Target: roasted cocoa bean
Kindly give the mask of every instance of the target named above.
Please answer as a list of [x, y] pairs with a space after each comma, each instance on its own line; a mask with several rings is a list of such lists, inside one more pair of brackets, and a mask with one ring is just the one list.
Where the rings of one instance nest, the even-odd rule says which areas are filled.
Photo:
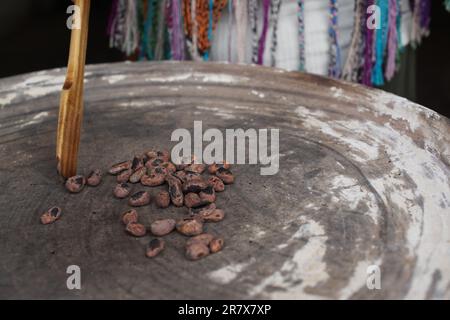
[[188, 259], [194, 261], [209, 255], [209, 247], [204, 244], [200, 242], [196, 242], [186, 247], [186, 252], [185, 254]]
[[169, 162], [165, 162], [163, 163], [159, 166], [167, 169], [170, 174], [171, 172], [171, 174], [176, 172], [176, 167], [173, 163]]
[[122, 222], [126, 225], [128, 225], [130, 223], [137, 223], [138, 221], [138, 214], [136, 210], [134, 209], [132, 209], [127, 211], [122, 214]]
[[143, 206], [144, 206], [150, 203], [151, 198], [149, 193], [145, 191], [139, 191], [135, 193], [130, 197], [128, 202], [130, 206], [138, 207]]
[[53, 207], [44, 212], [40, 218], [42, 224], [50, 224], [54, 222], [59, 219], [62, 213], [62, 212], [61, 208], [57, 207]]
[[201, 206], [203, 203], [199, 195], [195, 193], [187, 193], [184, 197], [184, 203], [186, 207], [191, 208]]
[[153, 222], [150, 227], [151, 232], [156, 236], [164, 236], [168, 234], [174, 230], [175, 229], [176, 221], [173, 219], [161, 219]]
[[190, 193], [190, 192], [194, 193], [198, 193], [203, 190], [207, 188], [208, 186], [205, 180], [201, 177], [190, 178], [186, 177], [186, 181], [183, 184], [183, 192], [186, 193]]
[[148, 258], [152, 258], [156, 256], [162, 252], [164, 250], [165, 246], [165, 241], [162, 239], [154, 238], [156, 239], [152, 239], [149, 243], [146, 250], [146, 255]]
[[222, 250], [222, 249], [224, 245], [224, 239], [220, 237], [219, 237], [212, 239], [210, 243], [209, 244], [209, 248], [211, 253], [215, 253]]
[[117, 163], [111, 166], [111, 167], [108, 172], [113, 175], [116, 175], [122, 172], [123, 171], [131, 168], [132, 162], [130, 161], [126, 161], [118, 163]]
[[136, 183], [140, 181], [143, 176], [147, 173], [147, 168], [146, 168], [142, 166], [136, 170], [134, 172], [129, 178], [129, 182], [134, 183]]
[[211, 234], [207, 233], [203, 233], [196, 236], [189, 238], [186, 243], [186, 247], [197, 242], [203, 243], [204, 245], [209, 246], [210, 242], [214, 239], [214, 236]]
[[117, 175], [116, 179], [118, 183], [124, 183], [129, 181], [129, 179], [133, 172], [134, 171], [130, 168], [123, 171], [119, 174]]
[[144, 225], [137, 223], [128, 223], [126, 227], [126, 231], [132, 235], [136, 237], [141, 237], [145, 236], [146, 232], [146, 229]]
[[184, 235], [189, 236], [194, 236], [202, 233], [203, 229], [203, 224], [199, 219], [191, 218], [185, 218], [181, 220], [179, 220], [176, 224], [176, 228], [178, 232]]
[[215, 174], [218, 170], [219, 168], [223, 168], [228, 170], [232, 167], [231, 166], [229, 163], [225, 162], [223, 163], [214, 163], [208, 166], [208, 172], [211, 174]]
[[87, 184], [88, 185], [93, 187], [97, 186], [101, 183], [102, 177], [101, 171], [98, 169], [97, 169], [90, 172], [86, 180]]
[[207, 181], [207, 183], [208, 185], [213, 187], [216, 192], [220, 192], [224, 191], [225, 187], [225, 186], [222, 180], [216, 176], [210, 176]]
[[186, 172], [184, 171], [177, 171], [173, 174], [178, 178], [184, 183], [186, 180]]
[[216, 195], [213, 187], [211, 186], [209, 186], [207, 187], [199, 193], [200, 198], [203, 204], [204, 203], [211, 203], [215, 202], [216, 198]]
[[175, 206], [179, 207], [183, 206], [184, 198], [182, 190], [182, 185], [180, 180], [176, 177], [172, 175], [166, 175], [166, 180], [169, 186], [169, 194], [172, 202]]
[[206, 167], [206, 165], [204, 164], [190, 164], [184, 168], [184, 171], [192, 172], [196, 173], [201, 174], [205, 171]]
[[210, 203], [212, 204], [205, 205], [199, 208], [192, 209], [191, 208], [189, 212], [191, 217], [198, 217], [199, 219], [203, 219], [204, 216], [207, 216], [211, 214], [216, 210], [216, 206], [215, 203]]
[[155, 201], [156, 205], [160, 208], [167, 208], [170, 204], [170, 196], [168, 192], [166, 191], [160, 191], [156, 196]]
[[155, 174], [162, 175], [165, 177], [168, 174], [170, 174], [169, 170], [166, 167], [160, 166], [156, 167], [147, 169], [147, 175]]
[[145, 186], [148, 186], [153, 187], [158, 186], [164, 184], [165, 180], [165, 175], [163, 174], [158, 174], [154, 172], [155, 173], [153, 173], [149, 175], [143, 175], [141, 179], [141, 184]]
[[222, 167], [217, 170], [216, 175], [218, 177], [225, 183], [223, 184], [232, 184], [234, 181], [234, 177], [231, 171]]
[[151, 159], [160, 159], [166, 162], [170, 161], [170, 155], [169, 151], [165, 150], [159, 151], [161, 150], [151, 150], [146, 153], [146, 155]]
[[131, 186], [126, 183], [120, 183], [116, 185], [113, 191], [113, 193], [116, 198], [122, 199], [128, 197], [131, 191]]
[[219, 209], [215, 209], [212, 213], [205, 215], [202, 216], [204, 222], [218, 222], [224, 219], [225, 213], [223, 210]]
[[78, 176], [75, 176], [68, 178], [65, 184], [66, 189], [70, 192], [73, 193], [79, 193], [84, 187], [86, 183], [86, 179], [82, 176], [80, 175], [76, 175]]
[[141, 157], [135, 156], [132, 161], [131, 166], [131, 168], [133, 171], [134, 172], [143, 167], [144, 166], [143, 159]]
[[160, 166], [164, 163], [164, 160], [159, 158], [149, 160], [146, 164], [146, 167], [150, 169], [153, 169]]

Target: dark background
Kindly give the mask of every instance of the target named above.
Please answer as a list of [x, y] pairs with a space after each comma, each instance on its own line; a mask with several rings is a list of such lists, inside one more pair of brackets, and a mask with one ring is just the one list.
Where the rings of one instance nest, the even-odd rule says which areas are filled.
[[[0, 1], [0, 77], [4, 77], [27, 72], [63, 66], [67, 65], [67, 60], [70, 36], [70, 32], [65, 26], [68, 15], [65, 9], [72, 3], [68, 0], [41, 0], [37, 1], [27, 0], [9, 1]], [[417, 50], [415, 73], [415, 83], [416, 91], [413, 100], [440, 113], [450, 117], [450, 13], [445, 11], [441, 0], [433, 0], [431, 27], [431, 33]], [[91, 14], [90, 29], [87, 58], [87, 63], [94, 63], [120, 61], [125, 58], [119, 51], [109, 48], [108, 39], [106, 35], [106, 28], [111, 0], [93, 0], [91, 6]]]

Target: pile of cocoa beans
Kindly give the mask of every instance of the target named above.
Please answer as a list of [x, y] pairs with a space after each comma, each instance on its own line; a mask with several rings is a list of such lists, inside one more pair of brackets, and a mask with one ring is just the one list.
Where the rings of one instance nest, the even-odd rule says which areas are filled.
[[[234, 183], [234, 176], [230, 170], [230, 165], [225, 162], [208, 165], [195, 163], [193, 156], [182, 164], [174, 164], [171, 160], [169, 151], [151, 150], [130, 160], [114, 164], [109, 168], [108, 173], [116, 177], [116, 184], [113, 189], [113, 196], [119, 199], [127, 199], [128, 204], [131, 208], [122, 214], [121, 219], [128, 234], [135, 237], [142, 237], [149, 233], [153, 236], [146, 249], [146, 256], [152, 258], [161, 253], [165, 247], [165, 241], [162, 237], [174, 231], [188, 237], [185, 247], [185, 256], [191, 260], [197, 260], [210, 254], [220, 251], [224, 245], [223, 237], [204, 232], [204, 223], [215, 223], [224, 219], [225, 215], [224, 211], [215, 206], [217, 194], [225, 190], [225, 185]], [[186, 214], [177, 221], [173, 219], [159, 219], [152, 222], [149, 229], [139, 222], [138, 207], [149, 205], [153, 200], [158, 210], [167, 208], [171, 205], [178, 207], [186, 207]], [[86, 177], [79, 175], [66, 179], [65, 188], [72, 193], [80, 193], [86, 185], [94, 187], [100, 184], [102, 180], [101, 170], [94, 170]], [[61, 208], [53, 207], [42, 215], [41, 220], [43, 224], [54, 223], [61, 215]], [[153, 195], [150, 187], [168, 186]], [[140, 191], [133, 192], [134, 184], [141, 184]]]

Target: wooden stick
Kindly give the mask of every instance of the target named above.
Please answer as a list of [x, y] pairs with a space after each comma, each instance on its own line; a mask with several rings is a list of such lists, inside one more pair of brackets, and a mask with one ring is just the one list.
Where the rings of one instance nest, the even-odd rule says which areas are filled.
[[71, 36], [69, 58], [66, 78], [61, 94], [58, 125], [57, 136], [56, 153], [58, 165], [57, 166], [58, 171], [63, 177], [67, 178], [76, 174], [77, 170], [77, 161], [83, 112], [84, 71], [88, 33], [89, 16], [90, 6], [90, 0], [74, 0], [74, 4], [80, 8], [80, 14], [77, 18], [81, 19], [81, 29], [72, 29]]

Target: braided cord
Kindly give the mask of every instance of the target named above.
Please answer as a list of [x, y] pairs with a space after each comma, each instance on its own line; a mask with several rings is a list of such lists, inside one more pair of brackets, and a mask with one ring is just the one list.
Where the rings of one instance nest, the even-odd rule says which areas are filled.
[[298, 21], [298, 27], [299, 49], [299, 70], [302, 71], [306, 71], [305, 47], [305, 35], [304, 14], [304, 0], [299, 0], [297, 1], [298, 7], [297, 15]]
[[270, 15], [271, 23], [273, 26], [272, 36], [271, 53], [271, 65], [273, 68], [276, 64], [276, 60], [277, 40], [278, 42], [277, 36], [278, 24], [280, 7], [281, 5], [281, 0], [273, 0], [271, 1], [270, 10]]
[[338, 34], [337, 30], [338, 24], [338, 15], [337, 0], [329, 0], [329, 19], [330, 19], [328, 31], [330, 44], [330, 55], [328, 73], [329, 77], [339, 78], [341, 74], [341, 55], [340, 48], [338, 42]]

